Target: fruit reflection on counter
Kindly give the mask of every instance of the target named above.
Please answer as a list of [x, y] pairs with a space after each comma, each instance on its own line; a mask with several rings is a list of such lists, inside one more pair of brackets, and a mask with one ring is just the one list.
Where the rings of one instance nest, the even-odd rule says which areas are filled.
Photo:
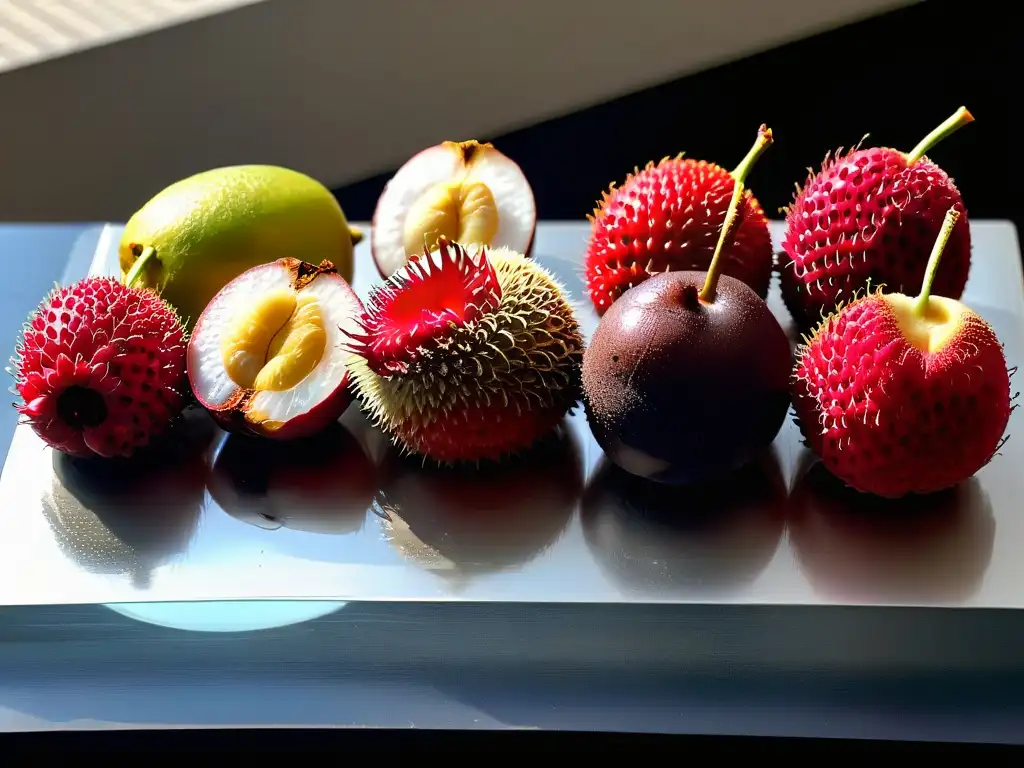
[[371, 231], [372, 254], [381, 277], [389, 278], [406, 265], [411, 256], [436, 249], [441, 238], [467, 245], [503, 248], [529, 255], [535, 234], [537, 215], [532, 188], [519, 166], [492, 145], [471, 140], [459, 142], [447, 141], [418, 153], [401, 167], [385, 187], [375, 209]]
[[[586, 287], [595, 310], [602, 315], [623, 293], [655, 275], [669, 271], [708, 271], [736, 188], [743, 185], [749, 166], [743, 165], [731, 172], [713, 163], [678, 156], [636, 170], [621, 186], [612, 185], [591, 216], [591, 234], [584, 260]], [[745, 283], [763, 299], [767, 296], [774, 266], [770, 233], [764, 211], [749, 189], [743, 191], [738, 220], [719, 257], [721, 273]]]
[[932, 278], [934, 294], [959, 300], [966, 285], [971, 259], [970, 230], [962, 198], [952, 179], [924, 154], [954, 131], [974, 119], [963, 106], [908, 153], [888, 148], [862, 148], [826, 160], [819, 172], [809, 178], [788, 209], [780, 268], [782, 293], [788, 308], [800, 327], [809, 328], [841, 303], [851, 301], [858, 292], [880, 285], [891, 291], [915, 294], [922, 288], [929, 252], [941, 228], [943, 214], [952, 207], [961, 213], [961, 220], [951, 237], [941, 270]]
[[248, 269], [285, 257], [317, 264], [326, 259], [333, 263], [342, 277], [350, 282], [353, 276], [353, 244], [361, 238], [360, 232], [351, 229], [335, 197], [319, 182], [298, 171], [269, 165], [242, 165], [211, 169], [175, 182], [154, 197], [129, 219], [118, 250], [123, 283], [156, 289], [176, 310], [190, 329], [210, 301], [229, 282]]
[[786, 520], [786, 488], [779, 462], [773, 451], [766, 451], [722, 482], [705, 483], [683, 488], [651, 482], [628, 473], [603, 459], [587, 486], [582, 505], [582, 522], [586, 541], [598, 562], [621, 588], [642, 596], [666, 596], [732, 592], [749, 586], [771, 562], [781, 540]]
[[213, 436], [212, 422], [200, 411], [175, 420], [159, 446], [152, 446], [129, 459], [84, 459], [53, 451], [53, 483], [42, 499], [43, 512], [63, 553], [85, 571], [97, 574], [128, 575], [135, 587], [146, 588], [153, 570], [186, 554], [204, 508], [207, 472], [202, 452]]
[[28, 319], [12, 360], [15, 388], [22, 401], [15, 406], [22, 417], [45, 443], [61, 452], [80, 457], [129, 457], [161, 436], [185, 407], [188, 390], [186, 374], [186, 334], [175, 312], [152, 291], [128, 288], [111, 278], [92, 277], [52, 291]]
[[628, 472], [656, 481], [675, 484], [692, 483], [733, 471], [770, 446], [785, 420], [789, 403], [791, 363], [789, 339], [763, 300], [747, 284], [721, 273], [723, 247], [736, 220], [747, 170], [772, 142], [771, 131], [762, 126], [754, 146], [735, 174], [733, 198], [708, 272], [670, 272], [653, 277], [624, 293], [603, 316], [584, 355], [582, 376], [587, 414], [594, 437], [610, 459]]
[[507, 249], [464, 246], [442, 238], [438, 248], [411, 261], [371, 295], [361, 331], [352, 336], [353, 355], [348, 364], [356, 393], [368, 415], [404, 449], [443, 464], [499, 459], [523, 450], [555, 429], [580, 398], [579, 371], [585, 342], [565, 292], [550, 273], [533, 260]]
[[855, 603], [945, 603], [966, 601], [980, 588], [992, 558], [997, 527], [988, 498], [977, 479], [970, 479], [954, 488], [927, 495], [915, 495], [899, 499], [884, 499], [857, 492], [829, 473], [823, 463], [804, 461], [797, 471], [797, 478], [789, 500], [788, 536], [800, 565], [814, 589], [831, 600]]
[[580, 448], [568, 426], [562, 425], [529, 450], [499, 465], [491, 463], [477, 468], [432, 466], [393, 450], [386, 460], [377, 506], [386, 539], [411, 562], [457, 582], [472, 575], [520, 568], [556, 542], [572, 518], [583, 489], [584, 469]]
[[375, 468], [354, 436], [338, 422], [316, 435], [305, 439], [286, 442], [269, 442], [242, 435], [230, 435], [216, 454], [208, 486], [211, 497], [225, 512], [239, 520], [267, 530], [283, 528], [299, 531], [339, 535], [361, 530], [377, 489]]
[[188, 345], [188, 374], [195, 397], [225, 429], [279, 439], [292, 439], [315, 434], [337, 420], [351, 402], [348, 370], [345, 364], [348, 334], [357, 331], [363, 305], [345, 280], [328, 261], [317, 266], [287, 258], [250, 269], [224, 287], [200, 316]]
[[912, 493], [924, 494], [949, 488], [976, 474], [993, 457], [1002, 442], [1012, 408], [1009, 374], [1003, 348], [993, 329], [977, 314], [955, 299], [933, 295], [931, 291], [947, 242], [956, 228], [960, 213], [951, 206], [932, 250], [920, 295], [915, 298], [897, 293], [873, 292], [856, 299], [824, 320], [803, 346], [795, 369], [794, 408], [806, 442], [833, 474], [860, 491], [893, 498]]

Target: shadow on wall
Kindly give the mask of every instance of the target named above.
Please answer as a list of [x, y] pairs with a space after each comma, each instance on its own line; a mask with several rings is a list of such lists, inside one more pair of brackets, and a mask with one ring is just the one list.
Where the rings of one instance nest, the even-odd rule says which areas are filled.
[[[1006, 218], [1024, 224], [1015, 190], [1017, 186], [1010, 112], [1014, 99], [1005, 93], [1006, 73], [1014, 71], [1017, 41], [1010, 24], [992, 23], [1003, 13], [989, 0], [964, 4], [930, 0], [563, 117], [493, 139], [496, 145], [519, 163], [534, 187], [541, 219], [583, 219], [610, 181], [622, 179], [635, 166], [681, 152], [732, 167], [744, 156], [751, 134], [762, 121], [771, 125], [777, 141], [752, 174], [751, 185], [770, 217], [791, 200], [795, 184], [805, 181], [808, 166], [818, 167], [827, 151], [853, 145], [870, 132], [869, 142], [908, 150], [961, 104], [967, 105], [978, 120], [936, 149], [933, 157], [957, 180], [973, 218]], [[337, 190], [337, 195], [351, 218], [368, 219], [389, 173]]]

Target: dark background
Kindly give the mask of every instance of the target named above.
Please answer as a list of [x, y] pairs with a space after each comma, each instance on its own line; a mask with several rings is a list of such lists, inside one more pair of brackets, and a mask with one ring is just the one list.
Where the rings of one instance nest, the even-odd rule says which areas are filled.
[[[1024, 221], [1016, 194], [1021, 157], [1010, 112], [1017, 110], [1022, 91], [1017, 58], [1019, 34], [1010, 18], [1017, 15], [1010, 3], [929, 1], [857, 23], [522, 130], [496, 137], [449, 137], [488, 139], [519, 163], [534, 187], [540, 218], [575, 220], [589, 214], [602, 190], [638, 165], [683, 151], [690, 157], [711, 160], [731, 169], [743, 158], [763, 121], [774, 130], [775, 144], [758, 164], [748, 181], [771, 219], [792, 199], [795, 184], [806, 180], [808, 165], [817, 169], [827, 151], [856, 144], [866, 132], [871, 134], [867, 142], [907, 151], [962, 104], [977, 118], [929, 153], [956, 180], [972, 218], [1012, 219], [1019, 228]], [[350, 219], [368, 220], [389, 173], [340, 189], [335, 192]], [[618, 56], [643, 54], [635, 51], [617, 51], [609, 40], [609, 67]]]

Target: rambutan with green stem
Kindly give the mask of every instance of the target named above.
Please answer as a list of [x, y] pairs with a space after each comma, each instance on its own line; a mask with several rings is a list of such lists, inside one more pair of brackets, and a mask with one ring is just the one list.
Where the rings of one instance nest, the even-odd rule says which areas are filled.
[[906, 153], [887, 147], [856, 148], [844, 155], [827, 156], [819, 173], [812, 172], [788, 208], [779, 266], [783, 299], [798, 325], [808, 329], [843, 302], [873, 285], [895, 292], [916, 293], [922, 286], [929, 254], [948, 209], [954, 208], [961, 214], [931, 288], [933, 294], [959, 300], [966, 284], [971, 262], [971, 242], [969, 224], [961, 193], [944, 170], [925, 156], [936, 144], [975, 119], [963, 106]]
[[535, 261], [509, 249], [459, 245], [442, 237], [437, 248], [413, 259], [372, 293], [358, 333], [351, 334], [349, 367], [355, 393], [372, 419], [405, 450], [444, 464], [496, 460], [524, 450], [552, 431], [579, 401], [583, 336], [565, 292], [552, 275]]
[[992, 327], [975, 312], [955, 299], [935, 295], [932, 291], [944, 252], [961, 217], [957, 207], [950, 207], [930, 255], [921, 291], [917, 297], [877, 290], [857, 298], [824, 319], [799, 350], [794, 373], [793, 408], [807, 444], [832, 473], [854, 489], [889, 498], [940, 491], [965, 481], [988, 463], [1000, 446], [1012, 411], [1010, 376], [1001, 343]]

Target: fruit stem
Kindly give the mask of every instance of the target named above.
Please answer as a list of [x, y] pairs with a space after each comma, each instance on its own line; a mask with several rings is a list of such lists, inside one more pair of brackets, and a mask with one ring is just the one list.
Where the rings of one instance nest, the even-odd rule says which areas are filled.
[[950, 208], [946, 213], [941, 230], [930, 254], [921, 290], [913, 306], [913, 311], [916, 316], [921, 317], [925, 315], [929, 302], [932, 285], [938, 269], [942, 254], [960, 217], [960, 212], [954, 208]]
[[960, 128], [974, 121], [974, 116], [962, 105], [957, 111], [920, 141], [907, 155], [907, 164], [912, 165], [922, 158], [931, 148]]
[[124, 286], [131, 287], [141, 274], [149, 260], [153, 258], [156, 254], [156, 249], [151, 246], [147, 246], [139, 255], [128, 272], [124, 280]]
[[743, 160], [731, 173], [734, 179], [734, 187], [732, 196], [714, 253], [711, 263], [707, 272], [704, 284], [699, 295], [701, 301], [712, 302], [715, 296], [721, 265], [721, 257], [726, 241], [731, 235], [739, 218], [740, 205], [745, 189], [745, 180], [750, 170], [767, 148], [773, 144], [772, 130], [762, 123], [759, 129], [757, 139]]

